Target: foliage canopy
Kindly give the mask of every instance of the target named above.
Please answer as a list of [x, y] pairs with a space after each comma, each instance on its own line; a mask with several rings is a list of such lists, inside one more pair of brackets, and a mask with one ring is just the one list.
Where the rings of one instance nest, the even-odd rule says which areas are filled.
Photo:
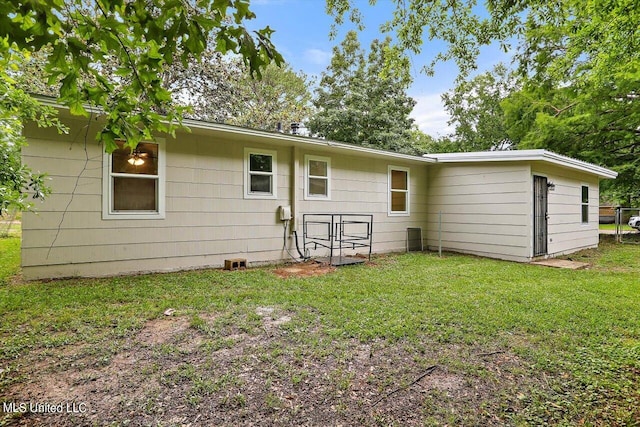
[[492, 70], [469, 79], [458, 82], [454, 89], [442, 95], [443, 104], [451, 117], [449, 124], [456, 127], [453, 135], [455, 151], [478, 151], [510, 149], [514, 147], [514, 141], [509, 137], [505, 123], [504, 113], [501, 103], [504, 99], [518, 88], [517, 80], [504, 64], [498, 64]]
[[[420, 54], [423, 40], [442, 40], [447, 49], [435, 55], [425, 68], [430, 73], [437, 61], [454, 60], [459, 67], [458, 88], [444, 98], [458, 125], [455, 137], [460, 149], [487, 149], [487, 130], [501, 128], [496, 145], [506, 137], [519, 148], [545, 148], [613, 168], [621, 174], [615, 183], [607, 183], [616, 187], [612, 193], [618, 201], [640, 198], [640, 9], [636, 0], [486, 0], [486, 12], [477, 7], [477, 0], [428, 1], [424, 0], [392, 0], [395, 5], [394, 15], [380, 30], [396, 35], [395, 49], [389, 50], [397, 55], [387, 57], [387, 67], [392, 67], [410, 54]], [[510, 88], [508, 97], [496, 95], [492, 101], [487, 93], [472, 100], [467, 89], [498, 89], [500, 77], [487, 75], [466, 80], [476, 69], [476, 61], [481, 48], [496, 42], [507, 52], [514, 52], [514, 66], [519, 76], [519, 85]], [[339, 25], [347, 18], [362, 26], [362, 14], [354, 0], [327, 0], [327, 9]], [[474, 101], [466, 107], [458, 102]]]
[[[269, 39], [273, 31], [268, 27], [250, 33], [242, 23], [255, 17], [247, 0], [228, 0], [224, 1], [202, 0], [191, 2], [176, 0], [35, 0], [27, 2], [0, 0], [0, 55], [5, 57], [16, 51], [37, 52], [47, 49], [45, 70], [50, 84], [60, 84], [59, 101], [70, 108], [72, 114], [88, 116], [86, 105], [102, 109], [106, 117], [106, 124], [99, 136], [108, 152], [116, 148], [115, 139], [124, 139], [127, 146], [135, 147], [141, 139], [152, 139], [153, 131], [172, 132], [180, 122], [184, 108], [173, 106], [171, 95], [163, 80], [163, 70], [177, 60], [185, 66], [194, 58], [198, 58], [208, 48], [220, 53], [233, 52], [241, 57], [253, 75], [260, 76], [262, 70], [271, 62], [281, 63], [282, 59]], [[128, 85], [117, 85], [104, 76], [108, 70], [112, 74], [128, 81]]]
[[407, 70], [402, 68], [400, 73], [384, 73], [384, 64], [391, 45], [391, 39], [373, 41], [368, 56], [361, 47], [355, 32], [349, 32], [340, 46], [334, 48], [331, 63], [323, 74], [313, 102], [316, 112], [308, 123], [309, 129], [315, 134], [338, 141], [407, 153], [415, 153], [415, 148], [411, 145], [413, 120], [409, 116], [415, 104], [414, 100], [405, 93], [411, 81]]

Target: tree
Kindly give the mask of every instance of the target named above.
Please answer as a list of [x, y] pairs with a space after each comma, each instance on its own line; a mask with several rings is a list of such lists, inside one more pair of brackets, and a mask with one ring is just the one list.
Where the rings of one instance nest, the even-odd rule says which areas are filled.
[[[20, 90], [16, 91], [7, 90], [14, 82], [7, 72], [0, 74], [0, 93], [4, 94], [0, 99], [0, 215], [12, 208], [18, 210], [29, 210], [34, 206], [30, 200], [37, 199], [43, 199], [49, 192], [49, 188], [45, 185], [45, 174], [35, 173], [21, 163], [20, 147], [24, 144], [24, 139], [21, 134], [21, 120], [31, 120], [42, 126], [55, 126], [62, 132], [66, 130], [57, 120], [50, 118], [54, 115], [52, 109], [41, 105]], [[24, 57], [17, 52], [12, 52], [0, 58], [0, 69], [7, 70], [15, 70], [20, 63], [24, 62]]]
[[613, 75], [609, 83], [594, 87], [590, 84], [576, 85], [528, 86], [506, 98], [502, 103], [505, 114], [505, 125], [511, 137], [520, 141], [519, 146], [523, 148], [546, 148], [570, 156], [609, 166], [620, 174], [615, 181], [602, 183], [605, 193], [611, 200], [627, 205], [640, 202], [640, 115], [637, 89], [640, 85], [640, 74], [622, 74]]
[[423, 132], [416, 127], [412, 131], [412, 142], [418, 154], [438, 153], [453, 152], [457, 151], [457, 145], [450, 138], [444, 137], [435, 138]]
[[349, 32], [340, 46], [334, 48], [331, 63], [323, 74], [313, 102], [317, 111], [307, 124], [312, 133], [331, 139], [361, 145], [401, 152], [416, 153], [415, 148], [411, 145], [413, 121], [409, 116], [416, 102], [405, 93], [411, 81], [407, 69], [400, 69], [401, 73], [391, 72], [384, 72], [384, 64], [390, 48], [391, 40], [373, 41], [368, 55], [361, 49], [355, 32]]
[[20, 140], [5, 138], [6, 134], [0, 137], [0, 215], [12, 209], [19, 211], [31, 210], [33, 207], [31, 200], [43, 199], [49, 194], [50, 190], [45, 181], [47, 175], [39, 173], [35, 173], [25, 166], [21, 164], [21, 151], [22, 141]]
[[[261, 70], [272, 61], [280, 63], [282, 59], [270, 41], [272, 31], [269, 27], [250, 33], [241, 23], [254, 17], [246, 0], [184, 2], [176, 0], [37, 0], [26, 2], [0, 0], [0, 56], [6, 57], [17, 51], [37, 52], [49, 49], [45, 70], [51, 84], [60, 83], [59, 100], [70, 108], [72, 114], [87, 115], [86, 105], [103, 109], [106, 123], [99, 137], [108, 152], [116, 148], [115, 138], [125, 139], [127, 146], [135, 147], [141, 139], [152, 139], [153, 131], [172, 132], [180, 122], [184, 108], [173, 106], [169, 89], [164, 85], [163, 70], [177, 59], [186, 67], [190, 60], [199, 57], [208, 47], [220, 53], [232, 52], [239, 54], [254, 75], [260, 76]], [[106, 68], [130, 83], [118, 87], [105, 77]], [[11, 79], [4, 79], [8, 84], [7, 91], [17, 91]], [[0, 73], [8, 74], [3, 68]]]
[[[308, 88], [310, 84], [305, 74], [294, 72], [289, 65], [284, 63], [279, 67], [272, 63], [264, 69], [260, 79], [255, 79], [239, 58], [206, 49], [198, 59], [191, 58], [185, 67], [180, 61], [175, 61], [163, 69], [162, 74], [163, 83], [170, 93], [173, 105], [189, 108], [184, 117], [200, 120], [238, 125], [258, 129], [275, 130], [279, 122], [287, 128], [294, 122], [298, 123], [309, 116], [311, 95]], [[59, 85], [48, 85], [44, 69], [46, 62], [46, 56], [40, 52], [19, 64], [21, 68], [12, 74], [16, 82], [16, 87], [29, 93], [54, 96], [59, 89]], [[131, 83], [131, 77], [125, 78], [114, 74], [111, 68], [104, 68], [103, 73], [105, 78], [117, 88], [126, 87]]]
[[459, 81], [453, 90], [442, 95], [443, 104], [451, 117], [449, 124], [455, 126], [453, 140], [455, 151], [477, 151], [515, 149], [515, 141], [509, 137], [505, 123], [504, 112], [501, 103], [511, 92], [516, 91], [519, 86], [514, 75], [502, 64], [498, 64], [490, 71], [466, 80]]
[[234, 111], [227, 121], [231, 124], [258, 129], [275, 130], [279, 124], [285, 129], [289, 129], [292, 123], [300, 123], [311, 115], [311, 97], [308, 79], [304, 73], [295, 73], [288, 64], [283, 64], [282, 68], [272, 65], [267, 66], [263, 72], [260, 80], [255, 79], [247, 72], [241, 73], [237, 79], [233, 81], [235, 97], [233, 97]]
[[[566, 0], [559, 2], [540, 0], [489, 0], [485, 3], [486, 9], [478, 8], [476, 0], [427, 1], [423, 0], [393, 0], [396, 6], [393, 17], [381, 27], [381, 32], [395, 35], [393, 54], [387, 57], [389, 63], [401, 61], [407, 53], [419, 54], [424, 41], [440, 40], [445, 43], [446, 49], [436, 54], [430, 63], [425, 65], [425, 71], [432, 73], [435, 62], [453, 60], [459, 65], [461, 79], [477, 68], [476, 60], [481, 48], [496, 42], [506, 51], [517, 45], [516, 56], [521, 68], [538, 76], [553, 75], [569, 79], [586, 74], [607, 76], [610, 70], [638, 57], [640, 11], [635, 0]], [[341, 25], [347, 15], [359, 28], [363, 28], [362, 14], [354, 0], [326, 0], [328, 13], [333, 16], [337, 25]], [[373, 7], [378, 0], [370, 0]]]
[[238, 81], [245, 72], [241, 59], [231, 59], [209, 47], [202, 52], [199, 58], [190, 58], [186, 65], [179, 61], [175, 61], [165, 67], [162, 73], [164, 84], [170, 92], [173, 105], [186, 107], [185, 116], [193, 119], [217, 122], [225, 122], [236, 114], [235, 100], [239, 95]]
[[[637, 159], [640, 148], [640, 25], [640, 10], [636, 0], [487, 0], [485, 13], [475, 7], [476, 0], [451, 0], [444, 2], [428, 2], [424, 0], [394, 0], [396, 7], [393, 17], [381, 29], [397, 36], [395, 55], [387, 57], [388, 66], [401, 62], [407, 53], [419, 53], [424, 39], [445, 41], [446, 49], [435, 56], [426, 67], [427, 72], [432, 72], [434, 62], [453, 59], [460, 68], [459, 81], [464, 80], [476, 67], [476, 59], [481, 47], [493, 43], [498, 43], [507, 51], [512, 51], [524, 89], [501, 105], [505, 111], [510, 138], [517, 140], [520, 147], [546, 148], [608, 166], [618, 171], [621, 176], [612, 184], [624, 200], [637, 196], [640, 185], [640, 166]], [[361, 25], [363, 16], [354, 6], [354, 0], [327, 0], [327, 9], [340, 25], [348, 13], [351, 20]]]

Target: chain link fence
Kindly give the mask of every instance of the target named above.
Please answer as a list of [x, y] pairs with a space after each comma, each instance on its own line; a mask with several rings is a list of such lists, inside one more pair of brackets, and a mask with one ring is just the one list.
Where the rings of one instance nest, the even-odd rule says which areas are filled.
[[[615, 238], [617, 242], [621, 243], [640, 244], [640, 208], [629, 208], [617, 207], [615, 213]], [[632, 217], [636, 217], [639, 219], [629, 222]]]

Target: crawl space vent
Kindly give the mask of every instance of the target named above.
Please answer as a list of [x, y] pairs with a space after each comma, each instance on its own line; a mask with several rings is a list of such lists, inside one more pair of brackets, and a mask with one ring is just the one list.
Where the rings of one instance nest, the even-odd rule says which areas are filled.
[[407, 228], [407, 252], [418, 251], [423, 251], [422, 230], [419, 226], [418, 228]]

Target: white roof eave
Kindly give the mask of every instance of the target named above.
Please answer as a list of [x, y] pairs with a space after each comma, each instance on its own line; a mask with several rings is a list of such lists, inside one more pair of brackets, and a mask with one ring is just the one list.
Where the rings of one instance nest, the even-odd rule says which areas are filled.
[[276, 132], [271, 132], [216, 123], [186, 119], [182, 123], [189, 128], [247, 136], [284, 143], [296, 144], [341, 150], [381, 157], [425, 163], [436, 163], [436, 159], [429, 157], [411, 155], [382, 150], [328, 140], [298, 135], [294, 135]]
[[[192, 131], [196, 130], [209, 131], [223, 133], [230, 135], [241, 135], [261, 139], [265, 142], [271, 141], [293, 145], [297, 144], [327, 148], [334, 150], [352, 152], [376, 157], [389, 158], [414, 162], [425, 163], [436, 163], [435, 159], [428, 157], [398, 153], [328, 140], [297, 135], [294, 135], [240, 127], [218, 123], [188, 119], [183, 119], [182, 124]], [[70, 115], [68, 107], [61, 105], [53, 97], [40, 96], [36, 96], [39, 102], [45, 105], [53, 107], [60, 111], [64, 111]], [[99, 109], [88, 107], [84, 107], [90, 112], [100, 114], [104, 112]]]
[[536, 150], [489, 151], [485, 152], [449, 153], [432, 154], [426, 155], [437, 160], [438, 163], [457, 163], [480, 162], [527, 161], [542, 161], [571, 169], [596, 175], [602, 178], [613, 179], [617, 177], [618, 173], [612, 170], [593, 164], [545, 150], [538, 149]]

